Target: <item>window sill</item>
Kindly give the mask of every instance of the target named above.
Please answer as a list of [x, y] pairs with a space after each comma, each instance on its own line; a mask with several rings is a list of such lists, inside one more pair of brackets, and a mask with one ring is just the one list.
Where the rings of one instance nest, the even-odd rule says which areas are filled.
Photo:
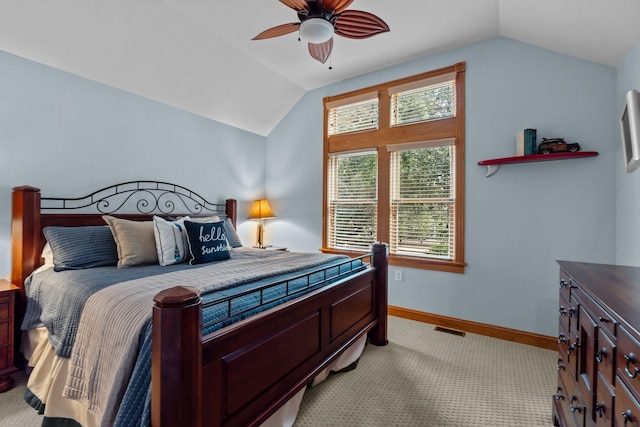
[[445, 261], [404, 256], [390, 255], [389, 258], [389, 265], [413, 268], [448, 272], [460, 274], [464, 274], [464, 270], [467, 264], [463, 262]]
[[[443, 261], [438, 260], [404, 256], [390, 255], [389, 258], [389, 265], [421, 269], [448, 272], [460, 274], [464, 274], [464, 270], [467, 264], [463, 262]], [[365, 252], [347, 251], [328, 248], [322, 248], [321, 252], [325, 253], [346, 255], [352, 257], [362, 256]]]

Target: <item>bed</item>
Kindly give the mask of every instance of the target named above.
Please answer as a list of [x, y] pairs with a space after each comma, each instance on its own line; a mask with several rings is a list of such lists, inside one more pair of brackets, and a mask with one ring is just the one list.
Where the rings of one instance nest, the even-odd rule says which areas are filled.
[[[237, 295], [230, 295], [226, 285], [221, 288], [222, 296], [214, 296], [209, 286], [182, 286], [183, 267], [174, 273], [143, 278], [145, 291], [136, 290], [143, 300], [132, 305], [150, 308], [141, 310], [141, 318], [149, 317], [148, 338], [150, 369], [137, 360], [133, 372], [146, 369], [151, 381], [147, 391], [148, 407], [136, 424], [159, 426], [251, 426], [279, 422], [282, 413], [292, 401], [298, 400], [307, 386], [330, 370], [354, 367], [353, 348], [367, 341], [374, 345], [387, 345], [387, 246], [379, 243], [372, 246], [371, 253], [355, 259], [334, 259], [321, 265], [301, 264], [272, 280], [261, 276], [240, 286]], [[181, 215], [191, 215], [195, 222], [198, 217], [216, 215], [223, 225], [236, 225], [237, 203], [231, 198], [221, 204], [212, 204], [191, 190], [170, 183], [150, 181], [135, 181], [108, 187], [81, 198], [42, 198], [39, 189], [28, 186], [14, 188], [12, 198], [12, 281], [20, 290], [17, 307], [20, 319], [27, 313], [27, 285], [39, 274], [30, 275], [43, 264], [42, 256], [46, 241], [43, 230], [47, 228], [105, 226], [104, 214], [121, 221], [150, 222], [155, 217], [172, 220]], [[257, 255], [238, 247], [229, 261], [253, 263], [253, 257], [264, 258], [266, 263], [289, 265], [299, 255], [255, 250]], [[125, 294], [119, 283], [101, 290], [110, 301], [119, 301], [109, 309], [125, 310]], [[260, 301], [259, 306], [240, 312], [233, 308], [249, 297]], [[207, 323], [213, 306], [217, 311], [227, 308], [215, 327]], [[74, 344], [74, 349], [91, 348], [90, 333], [78, 334], [82, 345]], [[123, 397], [115, 405], [123, 407], [135, 380], [128, 378]], [[85, 307], [108, 305], [92, 296]], [[212, 275], [205, 266], [197, 270], [203, 275]], [[140, 335], [138, 352], [146, 340]]]

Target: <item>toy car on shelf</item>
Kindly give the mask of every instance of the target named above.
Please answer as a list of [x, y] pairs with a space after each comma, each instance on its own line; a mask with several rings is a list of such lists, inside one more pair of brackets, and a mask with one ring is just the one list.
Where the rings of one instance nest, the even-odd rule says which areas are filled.
[[540, 154], [548, 154], [554, 152], [576, 152], [580, 150], [580, 145], [577, 143], [568, 143], [562, 138], [542, 138], [542, 142], [539, 144], [537, 152]]

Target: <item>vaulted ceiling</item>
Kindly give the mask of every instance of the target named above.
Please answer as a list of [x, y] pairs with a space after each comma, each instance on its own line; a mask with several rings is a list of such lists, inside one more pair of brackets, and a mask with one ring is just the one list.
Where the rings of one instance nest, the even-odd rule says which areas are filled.
[[0, 50], [262, 135], [267, 135], [307, 91], [365, 73], [497, 36], [501, 36], [614, 67], [640, 41], [640, 0], [397, 0], [355, 0], [349, 9], [368, 11], [382, 18], [390, 27], [390, 31], [368, 39], [356, 40], [336, 36], [331, 61], [333, 70], [309, 57], [306, 44], [298, 41], [298, 32], [267, 40], [251, 41], [253, 37], [265, 29], [281, 24], [298, 21], [296, 13], [277, 0], [120, 0], [98, 1], [74, 0], [0, 0]]

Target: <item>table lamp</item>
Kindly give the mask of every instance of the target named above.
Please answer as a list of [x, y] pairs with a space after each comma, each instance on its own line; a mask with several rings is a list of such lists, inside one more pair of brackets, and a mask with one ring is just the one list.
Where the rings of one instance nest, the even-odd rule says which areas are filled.
[[249, 214], [248, 219], [253, 219], [258, 220], [257, 239], [256, 247], [261, 248], [265, 248], [263, 238], [263, 228], [264, 230], [263, 220], [269, 218], [274, 218], [275, 215], [269, 206], [267, 199], [254, 200], [251, 210]]

